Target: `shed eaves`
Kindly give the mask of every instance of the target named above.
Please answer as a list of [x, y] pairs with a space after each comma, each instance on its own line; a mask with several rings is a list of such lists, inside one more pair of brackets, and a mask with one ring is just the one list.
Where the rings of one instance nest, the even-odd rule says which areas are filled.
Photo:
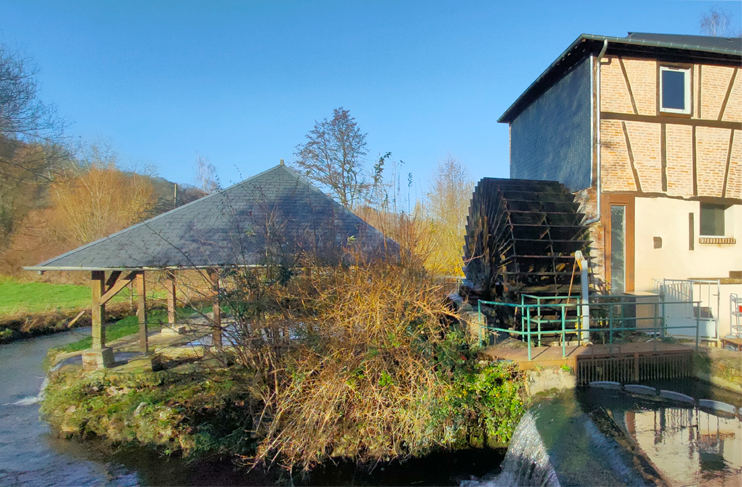
[[24, 269], [38, 271], [63, 270], [107, 270], [196, 268], [237, 265], [264, 265], [267, 261], [287, 263], [303, 252], [311, 252], [327, 262], [335, 262], [341, 258], [344, 246], [353, 245], [363, 254], [369, 256], [400, 252], [397, 244], [310, 184], [286, 166], [279, 165], [219, 192], [195, 201], [39, 264]]

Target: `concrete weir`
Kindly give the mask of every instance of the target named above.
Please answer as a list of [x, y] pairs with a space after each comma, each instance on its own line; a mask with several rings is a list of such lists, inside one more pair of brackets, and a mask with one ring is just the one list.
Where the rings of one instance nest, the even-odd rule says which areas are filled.
[[694, 404], [695, 400], [694, 398], [684, 394], [673, 391], [665, 390], [661, 390], [659, 395], [662, 398], [685, 403]]
[[[620, 485], [639, 486], [654, 485], [659, 476], [652, 466], [637, 455], [623, 439], [621, 434], [616, 435], [605, 431], [604, 423], [613, 423], [608, 415], [583, 409], [574, 398], [572, 391], [565, 391], [553, 397], [542, 399], [524, 415], [514, 434], [499, 474], [473, 481], [465, 481], [460, 485], [470, 487], [493, 487], [534, 485], [552, 487], [567, 485]], [[616, 427], [608, 428], [617, 432]]]
[[722, 402], [713, 400], [703, 399], [698, 400], [698, 406], [702, 408], [709, 409], [713, 411], [721, 412], [731, 414], [733, 415], [737, 413], [737, 409], [735, 406]]
[[624, 390], [629, 393], [634, 394], [648, 396], [657, 396], [657, 390], [653, 387], [641, 385], [633, 384], [629, 384], [624, 386]]

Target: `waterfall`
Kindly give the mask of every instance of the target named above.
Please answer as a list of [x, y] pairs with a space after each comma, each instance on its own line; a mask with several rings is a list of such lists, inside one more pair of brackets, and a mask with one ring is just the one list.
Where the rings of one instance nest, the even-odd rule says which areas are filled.
[[523, 416], [515, 431], [503, 463], [501, 472], [494, 477], [482, 479], [481, 481], [462, 481], [462, 487], [503, 487], [526, 486], [561, 487], [546, 447], [537, 428], [534, 414], [532, 409]]
[[555, 487], [563, 485], [620, 485], [643, 486], [653, 483], [650, 479], [660, 477], [642, 468], [636, 452], [626, 446], [629, 442], [623, 440], [624, 434], [605, 410], [591, 408], [587, 413], [575, 398], [573, 391], [540, 401], [524, 415], [517, 427], [499, 472], [480, 479], [461, 482], [462, 487], [500, 487], [533, 486]]

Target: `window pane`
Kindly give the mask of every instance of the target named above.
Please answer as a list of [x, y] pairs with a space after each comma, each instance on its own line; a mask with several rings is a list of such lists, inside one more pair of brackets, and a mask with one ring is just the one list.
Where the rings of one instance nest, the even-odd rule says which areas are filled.
[[724, 205], [701, 203], [700, 222], [700, 234], [707, 236], [725, 236], [725, 224], [724, 219], [725, 207]]
[[622, 293], [625, 289], [625, 206], [611, 206], [611, 292], [614, 294]]
[[685, 81], [686, 71], [675, 71], [661, 70], [662, 80], [662, 108], [685, 110]]

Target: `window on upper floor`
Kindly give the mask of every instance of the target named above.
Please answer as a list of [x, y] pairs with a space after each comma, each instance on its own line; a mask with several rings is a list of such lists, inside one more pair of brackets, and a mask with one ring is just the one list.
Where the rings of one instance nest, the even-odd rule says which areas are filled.
[[725, 237], [725, 216], [726, 206], [721, 204], [701, 203], [700, 206], [700, 236], [716, 236]]
[[664, 112], [684, 114], [691, 114], [691, 102], [690, 69], [660, 66], [660, 110]]

